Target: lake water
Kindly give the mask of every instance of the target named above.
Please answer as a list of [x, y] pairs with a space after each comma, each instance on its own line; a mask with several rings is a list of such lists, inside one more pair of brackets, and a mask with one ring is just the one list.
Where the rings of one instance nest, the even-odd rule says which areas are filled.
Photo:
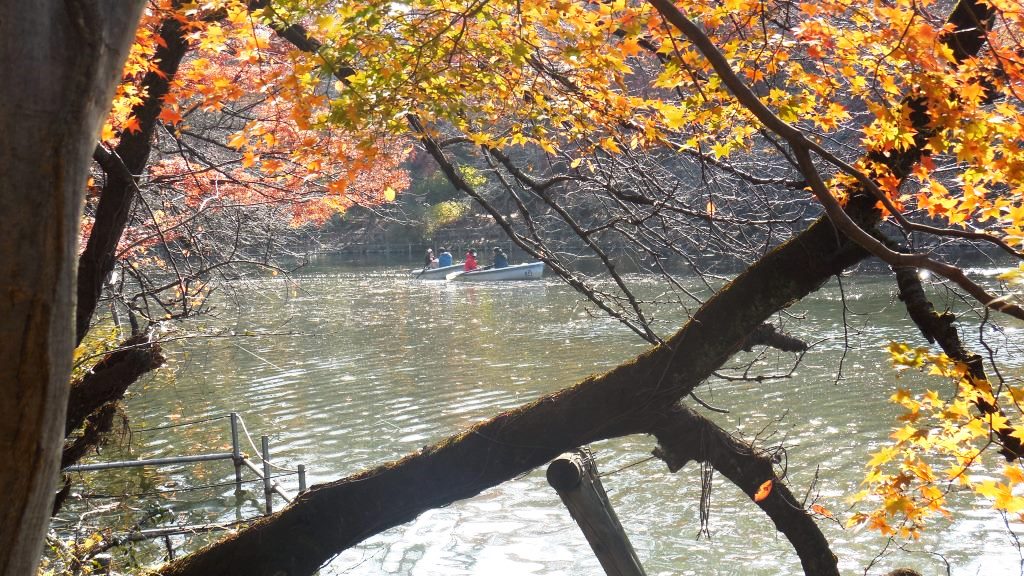
[[[206, 327], [235, 331], [235, 338], [196, 338], [166, 345], [170, 363], [131, 394], [125, 406], [135, 432], [120, 446], [109, 447], [99, 459], [146, 458], [231, 449], [226, 419], [195, 426], [163, 427], [240, 411], [251, 434], [270, 434], [274, 462], [288, 466], [305, 463], [311, 484], [333, 480], [399, 457], [483, 419], [611, 367], [645, 349], [647, 345], [621, 325], [602, 316], [554, 278], [537, 282], [478, 284], [414, 281], [405, 267], [365, 268], [324, 266], [288, 278], [268, 278], [237, 293], [221, 296], [217, 317], [205, 320]], [[801, 496], [814, 481], [818, 502], [843, 518], [848, 510], [843, 497], [857, 489], [866, 461], [891, 430], [897, 410], [887, 399], [897, 384], [883, 347], [891, 340], [922, 341], [893, 294], [893, 283], [887, 275], [845, 279], [847, 328], [843, 323], [844, 304], [835, 281], [781, 318], [788, 330], [815, 345], [790, 377], [760, 382], [716, 380], [698, 390], [702, 399], [731, 412], [713, 417], [726, 428], [749, 439], [760, 432], [763, 444], [785, 444], [788, 458], [788, 483]], [[330, 562], [322, 574], [484, 575], [503, 574], [571, 575], [604, 573], [540, 469], [468, 500], [423, 514], [414, 521], [374, 537]], [[693, 463], [674, 475], [648, 456], [655, 443], [648, 437], [629, 437], [593, 446], [610, 498], [648, 574], [769, 575], [800, 572], [799, 559], [750, 500], [721, 476], [714, 477], [709, 537], [699, 538], [700, 473]], [[143, 527], [170, 522], [226, 521], [258, 514], [262, 491], [255, 483], [237, 508], [229, 462], [83, 475], [86, 492], [148, 494], [109, 510], [126, 526], [139, 520], [137, 510], [166, 511]], [[966, 494], [955, 522], [940, 522], [919, 541], [889, 548], [868, 573], [879, 574], [895, 566], [912, 566], [928, 574], [965, 575], [1021, 574], [1022, 555], [1000, 516]], [[885, 539], [872, 532], [823, 523], [845, 574], [860, 574], [886, 547]], [[751, 374], [787, 374], [795, 356], [771, 352], [759, 360]], [[681, 312], [668, 310], [659, 328], [664, 335], [680, 322]], [[138, 557], [155, 559], [163, 548], [159, 542], [139, 546]], [[175, 488], [212, 484], [222, 486], [187, 492]], [[924, 379], [911, 374], [898, 382], [906, 387]], [[175, 544], [191, 547], [204, 540], [176, 538]], [[1020, 342], [1018, 326], [1005, 333], [1010, 342]], [[284, 476], [279, 483], [294, 491], [296, 479]], [[927, 385], [949, 391], [950, 385], [932, 379]], [[734, 361], [740, 367], [755, 356], [751, 353]], [[80, 512], [84, 505], [77, 501], [68, 512]]]

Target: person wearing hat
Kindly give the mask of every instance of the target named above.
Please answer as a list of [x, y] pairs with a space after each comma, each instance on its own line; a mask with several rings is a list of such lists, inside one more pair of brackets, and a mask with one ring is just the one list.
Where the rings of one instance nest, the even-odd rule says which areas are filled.
[[500, 247], [493, 247], [493, 261], [492, 268], [500, 268], [509, 267], [508, 257]]
[[425, 261], [425, 268], [438, 268], [438, 260], [434, 256], [433, 251], [430, 247], [426, 250]]
[[476, 270], [478, 266], [476, 258], [476, 249], [470, 249], [467, 253], [465, 259], [464, 270], [468, 272]]

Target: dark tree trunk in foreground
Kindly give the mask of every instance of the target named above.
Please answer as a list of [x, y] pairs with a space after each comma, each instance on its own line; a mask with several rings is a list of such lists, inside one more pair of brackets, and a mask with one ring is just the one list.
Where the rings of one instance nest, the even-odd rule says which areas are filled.
[[6, 2], [0, 20], [0, 221], [0, 398], [0, 489], [5, 503], [0, 508], [0, 575], [26, 575], [35, 571], [49, 517], [61, 447], [74, 333], [74, 278], [82, 195], [100, 122], [109, 109], [111, 96], [134, 32], [142, 4], [141, 0], [39, 0], [32, 2]]

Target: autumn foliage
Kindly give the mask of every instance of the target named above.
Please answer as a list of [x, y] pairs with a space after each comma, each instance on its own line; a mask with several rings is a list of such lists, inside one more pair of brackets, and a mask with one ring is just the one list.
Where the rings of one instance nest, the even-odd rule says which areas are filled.
[[[874, 194], [880, 210], [912, 246], [920, 239], [968, 239], [994, 246], [1018, 259], [1024, 247], [1024, 11], [1012, 0], [987, 0], [987, 17], [976, 25], [985, 47], [967, 51], [947, 18], [948, 3], [929, 0], [858, 1], [725, 0], [674, 5], [699, 28], [700, 38], [686, 38], [653, 2], [541, 0], [362, 2], [303, 0], [245, 3], [226, 0], [184, 4], [155, 2], [146, 13], [101, 141], [107, 146], [140, 127], [132, 112], [148, 96], [138, 88], [141, 75], [160, 68], [154, 58], [159, 22], [178, 18], [186, 30], [191, 52], [162, 105], [160, 149], [143, 178], [166, 202], [151, 212], [150, 225], [172, 231], [199, 209], [275, 205], [292, 226], [317, 225], [353, 205], [389, 202], [409, 184], [400, 166], [414, 139], [459, 141], [482, 151], [542, 150], [550, 164], [568, 174], [593, 173], [597, 159], [668, 151], [727, 166], [741, 157], [808, 171], [791, 152], [790, 129], [804, 138], [827, 188], [812, 195], [825, 206], [848, 202], [851, 191]], [[947, 514], [946, 495], [960, 485], [992, 499], [996, 508], [1024, 519], [1023, 475], [1017, 462], [1007, 464], [999, 479], [973, 479], [971, 469], [1004, 429], [1024, 440], [1020, 407], [1024, 389], [1001, 382], [978, 379], [944, 355], [894, 342], [889, 351], [898, 369], [923, 369], [955, 383], [953, 393], [897, 389], [892, 400], [905, 410], [891, 440], [868, 461], [864, 490], [854, 498], [869, 505], [848, 519], [888, 534], [915, 537], [932, 516]], [[296, 24], [317, 44], [298, 48], [281, 35]], [[756, 99], [746, 102], [722, 73], [726, 66]], [[996, 310], [1017, 297], [1007, 291], [980, 303]], [[155, 234], [144, 229], [125, 238], [125, 246], [141, 246]], [[810, 178], [790, 191], [793, 198], [811, 201]], [[773, 490], [769, 479], [752, 498], [762, 502]], [[709, 197], [705, 215], [715, 218], [717, 201]], [[1003, 278], [1016, 281], [1024, 267]]]
[[[331, 120], [346, 127], [406, 130], [403, 118], [413, 112], [425, 121], [449, 123], [476, 144], [498, 147], [529, 145], [577, 159], [598, 149], [610, 153], [654, 147], [694, 150], [720, 158], [759, 147], [757, 121], [732, 95], [696, 47], [679, 41], [677, 34], [649, 4], [630, 2], [547, 2], [433, 3], [410, 3], [407, 10], [391, 10], [388, 4], [348, 4], [332, 13], [315, 2], [282, 3], [259, 14], [276, 22], [304, 22], [312, 36], [330, 41], [320, 51], [324, 66], [353, 70], [333, 101]], [[867, 151], [881, 155], [906, 149], [922, 139], [924, 156], [908, 181], [867, 156], [854, 165], [874, 175], [891, 202], [909, 214], [922, 214], [961, 228], [997, 229], [1013, 245], [1020, 246], [1022, 168], [1020, 95], [1022, 71], [1020, 52], [1021, 13], [1014, 3], [992, 2], [995, 17], [985, 37], [988, 46], [982, 55], [959, 62], [945, 37], [945, 7], [932, 2], [894, 2], [885, 4], [838, 1], [796, 3], [732, 0], [686, 5], [686, 11], [770, 110], [783, 120], [821, 141], [859, 142]], [[911, 119], [916, 105], [926, 109], [932, 122], [925, 133], [919, 133]], [[953, 164], [960, 167], [955, 177], [941, 177]]]
[[[150, 225], [172, 231], [198, 209], [277, 206], [290, 225], [318, 225], [355, 204], [369, 205], [389, 201], [409, 184], [405, 172], [398, 167], [408, 153], [409, 145], [396, 138], [370, 133], [343, 133], [324, 122], [329, 112], [328, 86], [303, 55], [253, 19], [243, 2], [223, 2], [174, 6], [170, 2], [156, 2], [146, 10], [101, 138], [102, 145], [115, 146], [121, 133], [139, 131], [139, 123], [133, 112], [148, 96], [138, 85], [146, 72], [162, 73], [154, 53], [162, 41], [157, 31], [164, 20], [173, 18], [181, 22], [190, 50], [183, 65], [171, 81], [172, 87], [159, 113], [161, 151], [150, 164], [144, 181], [163, 192], [165, 208], [155, 212]], [[172, 189], [175, 193], [173, 210], [166, 200]]]

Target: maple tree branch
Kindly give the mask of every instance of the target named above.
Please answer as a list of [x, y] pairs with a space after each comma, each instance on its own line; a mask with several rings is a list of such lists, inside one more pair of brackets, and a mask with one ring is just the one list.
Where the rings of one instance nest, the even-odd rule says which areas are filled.
[[639, 322], [639, 326], [643, 328], [641, 335], [644, 339], [653, 344], [661, 343], [661, 339], [654, 333], [638, 301], [621, 276], [616, 270], [615, 264], [608, 255], [579, 224], [563, 207], [552, 201], [547, 192], [547, 186], [535, 180], [524, 173], [513, 163], [510, 158], [499, 150], [487, 148], [486, 152], [494, 157], [519, 181], [528, 187], [549, 206], [584, 242], [601, 261], [618, 287], [626, 296], [631, 307]]
[[[270, 0], [250, 0], [247, 7], [250, 12], [260, 10], [265, 12], [265, 16], [276, 18], [277, 25], [272, 25], [273, 29], [279, 36], [303, 51], [312, 54], [320, 54], [322, 43], [318, 40], [309, 36], [302, 24], [290, 24], [286, 22], [275, 12]], [[331, 74], [343, 82], [347, 82], [347, 77], [354, 75], [356, 70], [351, 67], [345, 65], [331, 66]]]
[[813, 518], [794, 496], [780, 477], [775, 474], [772, 460], [770, 456], [735, 438], [706, 418], [683, 406], [677, 405], [672, 411], [661, 418], [651, 431], [659, 443], [654, 455], [664, 460], [670, 471], [676, 472], [689, 461], [706, 462], [732, 482], [752, 499], [766, 481], [770, 481], [770, 491], [766, 497], [756, 503], [771, 519], [778, 530], [784, 534], [799, 557], [806, 575], [838, 575], [837, 559]]
[[[899, 297], [904, 303], [909, 315], [922, 334], [930, 343], [937, 344], [952, 360], [966, 365], [970, 383], [987, 381], [982, 357], [968, 350], [961, 340], [956, 325], [956, 316], [951, 312], [937, 313], [931, 301], [927, 298], [917, 269], [910, 267], [895, 267], [894, 271], [899, 289]], [[1000, 440], [1001, 454], [1010, 462], [1024, 456], [1024, 444], [1021, 439], [1013, 435], [1013, 427], [997, 427], [994, 431]], [[999, 407], [979, 398], [974, 404], [985, 414], [999, 414], [1005, 416]]]
[[79, 428], [90, 414], [108, 402], [119, 399], [124, 395], [125, 390], [143, 374], [161, 366], [165, 360], [159, 345], [151, 341], [149, 335], [142, 333], [128, 338], [115, 350], [107, 354], [81, 379], [71, 384], [65, 426], [65, 436]]
[[740, 179], [751, 184], [760, 185], [777, 185], [796, 190], [803, 190], [807, 185], [806, 180], [799, 180], [779, 178], [765, 178], [759, 177], [744, 171], [721, 159], [715, 158], [713, 154], [705, 153], [698, 150], [683, 146], [677, 143], [669, 142], [670, 147], [710, 164], [715, 167], [723, 171], [736, 176]]
[[138, 196], [137, 176], [143, 173], [152, 148], [151, 143], [165, 97], [170, 89], [170, 83], [189, 48], [181, 22], [173, 17], [168, 17], [161, 24], [159, 34], [161, 41], [154, 55], [158, 68], [147, 72], [142, 81], [140, 91], [146, 97], [130, 111], [138, 121], [138, 131], [125, 130], [112, 153], [97, 145], [94, 156], [107, 175], [96, 211], [94, 225], [78, 263], [76, 317], [76, 344], [81, 342], [88, 330], [105, 281], [114, 267], [117, 247], [127, 225], [133, 203]]
[[[702, 51], [739, 101], [750, 110], [767, 127], [781, 136], [795, 148], [808, 148], [845, 173], [853, 177], [881, 203], [905, 229], [940, 236], [955, 237], [992, 243], [1017, 258], [1024, 259], [1024, 253], [1013, 248], [1001, 238], [988, 233], [937, 227], [909, 221], [871, 177], [836, 156], [815, 142], [806, 138], [803, 133], [776, 117], [732, 70], [728, 62], [704, 33], [676, 9], [670, 16], [661, 12]], [[976, 53], [986, 41], [985, 33], [991, 20], [991, 9], [987, 4], [960, 0], [947, 20], [956, 27], [943, 38], [943, 42], [953, 49], [955, 59], [960, 61]], [[652, 4], [661, 11], [660, 4], [665, 4], [664, 0], [652, 0]]]
[[765, 127], [779, 135], [792, 144], [796, 143], [801, 146], [806, 146], [806, 139], [801, 131], [782, 120], [769, 109], [734, 72], [729, 62], [707, 35], [669, 0], [647, 0], [651, 5], [676, 28], [686, 36], [709, 62], [724, 84], [739, 102], [745, 106]]
[[870, 252], [892, 266], [915, 267], [932, 271], [954, 282], [984, 306], [1019, 319], [1024, 319], [1024, 310], [1006, 297], [998, 297], [990, 293], [981, 286], [969, 279], [960, 267], [934, 260], [922, 254], [897, 252], [890, 249], [854, 222], [846, 213], [838, 201], [829, 191], [806, 149], [794, 146], [794, 151], [803, 172], [807, 177], [815, 196], [822, 204], [826, 212], [839, 230]]
[[[639, 316], [639, 322], [635, 322], [610, 306], [597, 295], [596, 291], [581, 279], [579, 275], [572, 272], [544, 250], [534, 246], [524, 240], [514, 229], [501, 212], [483, 198], [476, 189], [465, 180], [462, 175], [448, 159], [444, 152], [422, 124], [417, 116], [410, 114], [407, 118], [412, 129], [419, 137], [427, 151], [435, 161], [455, 188], [471, 197], [490, 214], [495, 221], [518, 246], [535, 258], [541, 260], [571, 286], [584, 295], [596, 305], [612, 317], [621, 322], [647, 341], [655, 343], [660, 341], [643, 316]], [[539, 192], [535, 191], [540, 197], [550, 204], [543, 191]], [[586, 234], [580, 237], [587, 241]], [[566, 213], [565, 217], [572, 220]]]
[[850, 219], [837, 200], [829, 191], [806, 149], [795, 147], [794, 152], [813, 191], [839, 230], [870, 252], [892, 266], [914, 267], [932, 271], [954, 282], [984, 306], [1019, 319], [1024, 319], [1024, 309], [1008, 299], [1011, 297], [998, 297], [991, 294], [980, 285], [970, 280], [959, 267], [935, 260], [921, 254], [897, 252], [890, 249]]
[[[911, 266], [932, 271], [952, 281], [985, 306], [1019, 319], [1024, 319], [1024, 309], [1006, 298], [996, 297], [968, 278], [960, 268], [917, 254], [909, 254], [892, 251], [854, 222], [828, 188], [813, 162], [809, 152], [822, 153], [822, 149], [811, 141], [799, 130], [776, 116], [737, 75], [725, 57], [702, 30], [691, 21], [669, 0], [648, 0], [666, 19], [689, 39], [705, 57], [739, 103], [749, 110], [763, 125], [783, 138], [791, 147], [802, 172], [807, 180], [813, 193], [837, 228], [859, 245], [892, 266]], [[857, 175], [858, 181], [867, 182], [870, 187], [877, 188], [867, 175], [850, 167]]]
[[[557, 176], [541, 181], [527, 174], [512, 163], [510, 159], [498, 150], [494, 148], [486, 146], [481, 146], [484, 152], [498, 159], [515, 178], [523, 183], [529, 188], [539, 193], [543, 193], [549, 188], [556, 185], [572, 181], [572, 177], [563, 175]], [[440, 148], [444, 148], [453, 143], [467, 143], [471, 141], [468, 137], [456, 137], [448, 138], [438, 144]]]
[[822, 158], [848, 175], [852, 176], [882, 204], [904, 229], [940, 236], [951, 237], [987, 242], [996, 245], [1009, 254], [1020, 259], [1024, 259], [1024, 253], [1013, 248], [1003, 239], [988, 233], [948, 228], [941, 228], [925, 224], [912, 222], [905, 217], [900, 210], [871, 177], [839, 158], [829, 151], [818, 144], [804, 138], [802, 144]]
[[517, 166], [506, 156], [496, 149], [487, 147], [484, 152], [495, 156], [516, 179], [524, 184], [528, 188], [539, 194], [545, 194], [548, 188], [564, 183], [573, 181], [572, 177], [563, 175], [557, 176], [541, 181], [527, 174]]

